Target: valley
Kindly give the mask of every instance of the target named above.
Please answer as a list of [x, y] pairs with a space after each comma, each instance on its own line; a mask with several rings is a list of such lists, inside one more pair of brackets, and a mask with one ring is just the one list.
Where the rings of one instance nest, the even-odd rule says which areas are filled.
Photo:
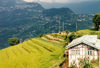
[[11, 0], [9, 0], [5, 2], [2, 0], [0, 2], [3, 4], [0, 4], [0, 41], [1, 41], [0, 45], [0, 49], [4, 48], [9, 47], [8, 44], [8, 39], [12, 37], [19, 37], [23, 42], [26, 39], [36, 37], [41, 34], [52, 33], [57, 33], [59, 32], [59, 28], [60, 26], [60, 31], [68, 30], [71, 31], [75, 31], [76, 29], [75, 30], [76, 26], [76, 23], [78, 23], [77, 26], [78, 26], [78, 30], [80, 29], [91, 28], [92, 26], [92, 19], [93, 15], [81, 14], [76, 14], [71, 10], [68, 8], [57, 8], [47, 9], [43, 8], [40, 4], [36, 3], [32, 3], [20, 2], [19, 4], [18, 0], [17, 1], [13, 1], [15, 3], [13, 4], [9, 3], [12, 2]]

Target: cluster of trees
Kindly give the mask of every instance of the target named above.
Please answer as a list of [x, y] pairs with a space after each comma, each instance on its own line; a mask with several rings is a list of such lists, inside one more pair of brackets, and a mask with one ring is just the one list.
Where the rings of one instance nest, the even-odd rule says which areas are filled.
[[75, 32], [71, 32], [68, 31], [66, 32], [67, 34], [65, 38], [66, 42], [67, 40], [67, 44], [68, 44], [74, 40], [75, 39], [82, 36], [83, 35], [78, 34]]

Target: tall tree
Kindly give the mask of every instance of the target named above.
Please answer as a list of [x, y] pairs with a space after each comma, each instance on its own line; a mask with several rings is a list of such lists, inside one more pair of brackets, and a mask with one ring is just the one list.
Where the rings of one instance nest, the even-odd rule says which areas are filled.
[[97, 29], [95, 30], [100, 30], [100, 13], [98, 14], [96, 14], [93, 19], [94, 25], [94, 27]]

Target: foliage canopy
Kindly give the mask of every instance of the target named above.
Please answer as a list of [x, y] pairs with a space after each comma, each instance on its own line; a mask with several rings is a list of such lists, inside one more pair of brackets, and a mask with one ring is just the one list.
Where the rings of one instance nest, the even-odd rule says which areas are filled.
[[8, 41], [9, 45], [14, 46], [12, 45], [16, 45], [20, 43], [20, 39], [15, 37], [16, 38], [10, 38]]
[[100, 14], [96, 14], [93, 19], [95, 29], [98, 30], [100, 30]]

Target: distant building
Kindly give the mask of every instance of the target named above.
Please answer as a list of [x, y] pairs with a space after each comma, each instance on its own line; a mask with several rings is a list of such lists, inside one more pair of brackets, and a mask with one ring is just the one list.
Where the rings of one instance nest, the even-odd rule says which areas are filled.
[[66, 31], [63, 31], [59, 34], [66, 35], [67, 34]]
[[89, 60], [98, 59], [99, 57], [100, 44], [100, 40], [98, 38], [97, 40], [97, 35], [86, 35], [84, 36], [83, 36], [72, 41], [72, 42], [65, 48], [70, 50], [68, 50], [69, 60], [69, 65], [70, 67], [72, 63], [73, 64], [77, 66], [79, 66], [79, 59], [81, 59], [88, 58]]

